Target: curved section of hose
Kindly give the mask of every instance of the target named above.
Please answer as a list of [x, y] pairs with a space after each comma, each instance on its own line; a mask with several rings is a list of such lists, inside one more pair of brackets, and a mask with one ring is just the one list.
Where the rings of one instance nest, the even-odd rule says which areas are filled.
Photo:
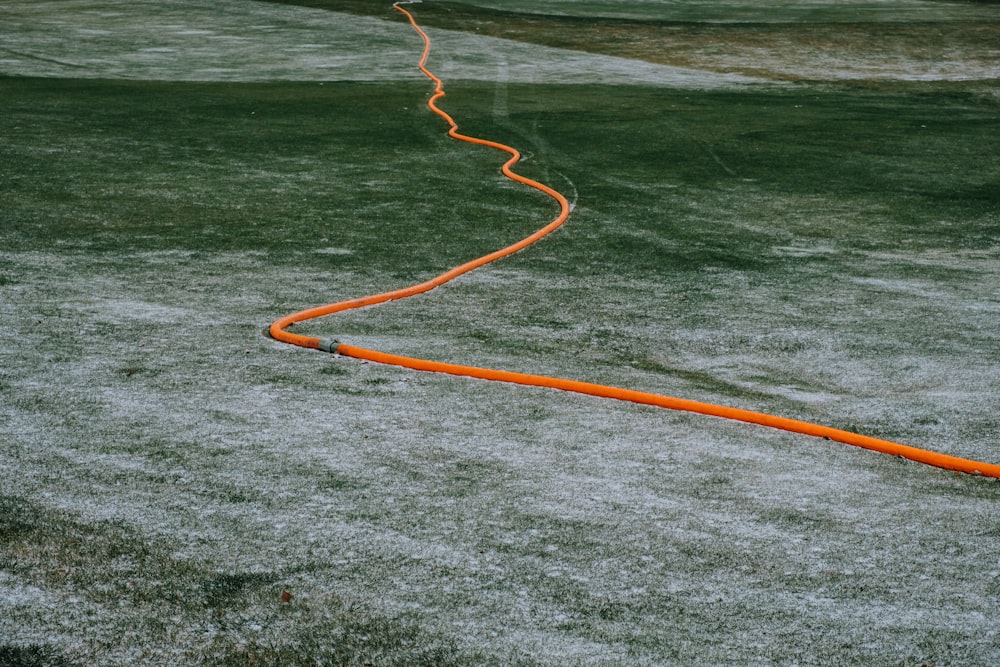
[[457, 140], [490, 147], [511, 155], [500, 170], [508, 178], [544, 193], [559, 203], [559, 213], [550, 223], [529, 236], [511, 245], [460, 265], [427, 281], [407, 287], [303, 310], [283, 317], [271, 324], [268, 332], [274, 339], [302, 347], [337, 353], [344, 356], [417, 370], [530, 386], [541, 387], [729, 419], [831, 440], [958, 472], [1000, 478], [1000, 465], [970, 460], [811, 423], [758, 412], [634, 390], [559, 378], [460, 365], [390, 354], [340, 343], [334, 340], [296, 334], [285, 330], [293, 324], [343, 311], [405, 298], [429, 291], [479, 267], [512, 254], [536, 242], [559, 227], [567, 220], [571, 208], [566, 198], [556, 190], [512, 171], [521, 156], [518, 150], [504, 144], [459, 133], [457, 123], [436, 104], [445, 94], [442, 81], [426, 68], [431, 42], [429, 36], [416, 22], [412, 14], [396, 3], [393, 8], [405, 15], [425, 43], [418, 67], [436, 86], [426, 105], [449, 125], [448, 135]]

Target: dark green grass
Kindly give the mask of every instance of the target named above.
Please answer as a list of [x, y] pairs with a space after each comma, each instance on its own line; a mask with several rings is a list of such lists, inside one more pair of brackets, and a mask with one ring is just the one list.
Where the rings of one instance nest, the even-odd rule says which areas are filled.
[[[443, 194], [460, 197], [460, 190], [447, 182], [448, 158], [456, 153], [436, 128], [420, 122], [425, 87], [352, 84], [284, 84], [245, 86], [130, 83], [78, 83], [69, 80], [7, 80], [3, 83], [11, 108], [4, 122], [13, 140], [4, 147], [11, 221], [3, 231], [8, 238], [44, 245], [56, 240], [98, 251], [120, 247], [123, 240], [133, 250], [262, 250], [283, 253], [350, 245], [366, 264], [380, 258], [367, 255], [411, 238], [425, 251], [441, 244], [426, 242], [427, 233], [440, 234], [433, 223], [467, 237], [469, 217], [432, 207]], [[511, 206], [516, 196], [490, 187], [485, 197], [495, 206]], [[413, 223], [401, 231], [396, 224], [407, 207], [414, 208]], [[404, 205], [396, 196], [402, 188], [410, 199]], [[427, 158], [429, 147], [444, 149]]]
[[[285, 257], [323, 247], [349, 248], [355, 254], [339, 259], [346, 265], [386, 265], [390, 256], [401, 262], [401, 272], [443, 265], [441, 236], [447, 229], [474, 245], [480, 197], [494, 210], [513, 208], [526, 197], [486, 182], [479, 192], [448, 182], [449, 158], [459, 152], [445, 141], [442, 130], [427, 123], [419, 106], [427, 91], [425, 86], [346, 84], [207, 85], [6, 79], [0, 81], [7, 103], [2, 130], [11, 140], [3, 145], [4, 217], [2, 236], [10, 248], [50, 247], [53, 243], [91, 250], [259, 250]], [[471, 205], [463, 211], [435, 206], [442, 199], [463, 199], [467, 194]], [[413, 247], [408, 259], [392, 251], [401, 244]], [[479, 157], [484, 177], [492, 168], [483, 153]], [[460, 165], [475, 163], [478, 156], [464, 152]]]
[[[612, 98], [621, 106], [603, 111], [617, 120], [612, 124], [581, 112], [537, 121], [569, 160], [585, 161], [584, 173], [626, 178], [617, 165], [629, 165], [631, 183], [649, 187], [645, 193], [604, 186], [597, 178], [577, 185], [593, 196], [595, 210], [623, 221], [616, 240], [626, 244], [631, 267], [665, 271], [701, 270], [714, 265], [747, 270], [788, 268], [798, 260], [775, 258], [774, 248], [791, 243], [831, 243], [858, 250], [989, 248], [996, 238], [995, 211], [1000, 174], [988, 154], [999, 146], [991, 129], [996, 121], [996, 106], [973, 99], [955, 100], [949, 94], [920, 97], [838, 92], [824, 94], [706, 95], [653, 100], [625, 89]], [[599, 136], [606, 153], [579, 154], [566, 139]], [[660, 235], [669, 248], [648, 244], [636, 237], [643, 229]]]
[[[306, 84], [211, 85], [0, 79], [5, 101], [3, 163], [4, 244], [13, 249], [63, 248], [202, 251], [255, 250], [308, 262], [331, 261], [308, 252], [326, 246], [351, 250], [335, 260], [350, 268], [392, 264], [402, 274], [442, 267], [515, 239], [551, 208], [545, 198], [507, 184], [496, 173], [500, 154], [454, 145], [422, 107], [426, 85]], [[582, 193], [583, 225], [591, 213], [621, 221], [616, 227], [592, 228], [557, 247], [555, 269], [572, 272], [583, 256], [615, 266], [625, 258], [634, 270], [699, 270], [711, 264], [771, 268], [770, 248], [798, 237], [834, 240], [865, 248], [985, 248], [996, 235], [994, 212], [1000, 198], [996, 102], [947, 87], [922, 92], [801, 89], [738, 93], [700, 93], [627, 87], [509, 87], [511, 118], [486, 116], [495, 87], [464, 82], [451, 85], [445, 106], [462, 119], [462, 130], [521, 145], [532, 157], [521, 170], [563, 188], [568, 177]], [[816, 198], [816, 210], [780, 211], [750, 232], [735, 211], [788, 197]], [[670, 249], [634, 240], [642, 230], [660, 234]], [[479, 178], [455, 185], [448, 172], [476, 168]], [[829, 214], [829, 224], [799, 223], [812, 213]], [[824, 208], [833, 197], [846, 215]], [[462, 207], [438, 205], [441, 201], [461, 201]]]
[[63, 667], [71, 664], [56, 652], [43, 645], [34, 644], [26, 645], [0, 645], [0, 665], [7, 667]]

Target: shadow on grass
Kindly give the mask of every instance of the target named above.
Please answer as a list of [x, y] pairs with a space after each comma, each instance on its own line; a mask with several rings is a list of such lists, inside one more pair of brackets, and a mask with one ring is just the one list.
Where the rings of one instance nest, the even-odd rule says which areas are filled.
[[61, 656], [47, 647], [40, 645], [31, 644], [27, 645], [0, 645], [0, 666], [5, 667], [68, 667], [71, 663], [67, 661]]

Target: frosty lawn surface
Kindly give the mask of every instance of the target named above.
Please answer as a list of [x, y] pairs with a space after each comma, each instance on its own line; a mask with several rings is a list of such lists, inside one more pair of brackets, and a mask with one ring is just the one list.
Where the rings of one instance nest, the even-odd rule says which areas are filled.
[[[769, 23], [792, 22], [877, 22], [975, 20], [996, 21], [996, 15], [988, 0], [841, 0], [834, 2], [819, 0], [450, 0], [439, 5], [464, 5], [546, 15], [591, 18], [626, 18], [653, 21], [732, 22], [760, 22]], [[318, 4], [326, 0], [308, 0], [300, 4]], [[332, 0], [357, 4], [362, 0]]]
[[[405, 68], [415, 39], [388, 11], [384, 19], [267, 3], [74, 2], [4, 2], [0, 21], [0, 318], [0, 664], [648, 665], [727, 664], [996, 665], [1000, 660], [1000, 486], [837, 445], [712, 419], [351, 362], [277, 344], [260, 333], [269, 322], [292, 309], [409, 284], [525, 235], [551, 216], [551, 202], [499, 178], [497, 155], [451, 142], [423, 105], [429, 86]], [[523, 169], [577, 201], [569, 225], [540, 245], [423, 297], [309, 325], [309, 330], [387, 351], [603, 382], [769, 411], [974, 458], [1000, 462], [1000, 248], [997, 81], [980, 75], [915, 82], [903, 74], [847, 84], [827, 81], [751, 84], [690, 61], [683, 72], [646, 62], [626, 86], [608, 85], [622, 59], [476, 36], [496, 15], [487, 13], [464, 34], [437, 26], [437, 63], [453, 73], [445, 105], [466, 131], [512, 143], [529, 155]], [[165, 51], [135, 58], [147, 25], [177, 24]], [[566, 27], [553, 17], [533, 35], [547, 44]], [[525, 63], [533, 52], [544, 60], [534, 71], [490, 62]], [[194, 47], [211, 49], [213, 65], [200, 69]], [[79, 30], [108, 31], [92, 44], [79, 41]], [[611, 15], [622, 3], [587, 4]], [[181, 35], [197, 28], [226, 39]]]
[[[379, 19], [314, 9], [240, 0], [222, 0], [208, 4], [194, 0], [148, 0], [97, 2], [86, 0], [11, 0], [0, 7], [0, 71], [11, 74], [92, 78], [119, 78], [188, 81], [337, 80], [344, 81], [425, 80], [414, 65], [414, 56], [422, 46], [415, 34], [392, 20], [391, 3], [377, 3]], [[522, 43], [450, 30], [436, 30], [434, 65], [442, 76], [505, 81], [603, 83], [668, 83], [707, 87], [754, 80], [736, 73], [718, 73]]]

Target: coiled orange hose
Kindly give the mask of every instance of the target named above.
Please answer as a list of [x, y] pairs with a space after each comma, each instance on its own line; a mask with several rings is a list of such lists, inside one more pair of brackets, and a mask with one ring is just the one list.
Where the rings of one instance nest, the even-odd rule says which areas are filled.
[[735, 420], [832, 440], [958, 472], [1000, 478], [1000, 465], [965, 459], [807, 422], [746, 410], [628, 389], [558, 378], [445, 363], [379, 352], [316, 337], [295, 334], [285, 330], [292, 324], [339, 312], [408, 297], [428, 291], [472, 270], [523, 249], [552, 232], [566, 221], [570, 213], [570, 204], [561, 193], [543, 184], [516, 173], [511, 169], [522, 157], [517, 149], [497, 142], [461, 134], [453, 118], [437, 106], [437, 101], [445, 96], [442, 81], [426, 68], [431, 43], [428, 35], [416, 22], [412, 14], [396, 3], [392, 7], [405, 15], [425, 43], [418, 67], [435, 85], [434, 93], [427, 102], [429, 109], [444, 119], [449, 126], [448, 135], [457, 140], [487, 146], [507, 153], [511, 156], [500, 169], [506, 177], [547, 194], [559, 204], [560, 212], [550, 223], [529, 236], [511, 245], [460, 265], [430, 280], [408, 287], [307, 309], [285, 316], [270, 325], [269, 334], [277, 340], [304, 347], [337, 353], [344, 356], [412, 369], [523, 385], [543, 387]]

